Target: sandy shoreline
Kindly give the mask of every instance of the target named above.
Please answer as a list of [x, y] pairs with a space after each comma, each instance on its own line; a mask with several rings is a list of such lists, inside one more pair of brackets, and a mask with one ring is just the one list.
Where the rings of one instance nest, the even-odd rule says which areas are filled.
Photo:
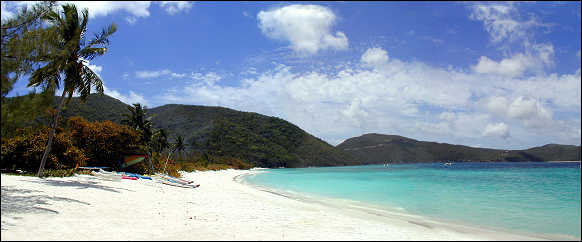
[[320, 203], [301, 201], [258, 189], [236, 181], [240, 176], [260, 171], [236, 170], [183, 173], [183, 177], [201, 184], [200, 188], [190, 189], [163, 185], [147, 180], [136, 180], [108, 181], [84, 175], [74, 177], [41, 179], [34, 177], [16, 176], [1, 174], [2, 193], [1, 240], [548, 240], [565, 238], [541, 237], [444, 224], [404, 214], [377, 214], [369, 210], [330, 206]]

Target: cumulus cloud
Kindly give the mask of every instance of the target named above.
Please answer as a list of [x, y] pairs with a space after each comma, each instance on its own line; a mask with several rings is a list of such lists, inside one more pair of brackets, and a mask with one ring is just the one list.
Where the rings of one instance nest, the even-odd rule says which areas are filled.
[[504, 123], [498, 123], [494, 124], [488, 124], [485, 128], [483, 132], [483, 136], [489, 136], [500, 137], [504, 139], [507, 139], [510, 135], [508, 126]]
[[188, 12], [191, 7], [194, 4], [188, 1], [162, 1], [161, 0], [160, 5], [168, 14], [173, 15], [180, 12], [185, 11], [183, 12]]
[[521, 121], [525, 126], [538, 127], [550, 126], [554, 124], [553, 115], [552, 110], [540, 101], [533, 98], [522, 96], [517, 97], [512, 100], [502, 96], [492, 96], [487, 98], [484, 105], [489, 112], [505, 119], [513, 119]]
[[522, 97], [518, 97], [510, 104], [508, 108], [507, 113], [510, 118], [514, 118], [519, 119], [524, 121], [524, 124], [532, 126], [541, 126], [549, 124], [552, 120], [553, 113], [541, 103], [535, 99]]
[[363, 54], [361, 58], [361, 62], [372, 66], [376, 66], [381, 65], [387, 63], [388, 59], [389, 59], [388, 55], [386, 51], [380, 48], [370, 48]]
[[544, 68], [553, 66], [554, 52], [553, 44], [536, 44], [529, 48], [526, 53], [519, 53], [508, 58], [503, 59], [498, 62], [492, 60], [485, 56], [481, 56], [477, 64], [471, 68], [478, 73], [494, 74], [512, 77], [520, 76], [527, 71], [536, 73], [540, 73]]
[[336, 23], [336, 16], [331, 10], [325, 7], [316, 5], [291, 5], [266, 11], [260, 11], [257, 15], [259, 27], [263, 33], [270, 38], [287, 41], [290, 42], [290, 48], [299, 53], [304, 54], [315, 54], [320, 50], [331, 49], [344, 50], [348, 48], [348, 39], [344, 33], [339, 31], [332, 33], [331, 27]]
[[492, 60], [485, 56], [481, 56], [479, 60], [477, 65], [473, 66], [473, 70], [478, 73], [488, 73], [504, 75], [509, 76], [519, 76], [525, 71], [528, 66], [531, 66], [532, 60], [523, 54], [519, 54], [510, 58], [504, 59], [498, 62]]

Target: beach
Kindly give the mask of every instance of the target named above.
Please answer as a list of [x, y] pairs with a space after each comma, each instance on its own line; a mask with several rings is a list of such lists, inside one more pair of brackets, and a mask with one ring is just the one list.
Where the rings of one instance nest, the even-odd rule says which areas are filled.
[[399, 214], [374, 213], [369, 210], [327, 205], [322, 203], [304, 201], [265, 190], [241, 182], [241, 176], [261, 171], [261, 169], [243, 170], [229, 170], [182, 173], [182, 177], [201, 185], [197, 188], [182, 188], [156, 183], [150, 180], [134, 180], [109, 181], [86, 175], [79, 175], [72, 177], [42, 179], [28, 176], [1, 175], [2, 198], [1, 229], [1, 240], [549, 240], [565, 238], [545, 237], [472, 227], [455, 224], [446, 224], [411, 215]]

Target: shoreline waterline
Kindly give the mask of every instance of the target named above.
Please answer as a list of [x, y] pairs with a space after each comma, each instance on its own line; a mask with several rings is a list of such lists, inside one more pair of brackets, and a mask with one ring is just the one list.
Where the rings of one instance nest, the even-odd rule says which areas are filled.
[[[385, 218], [392, 219], [398, 219], [413, 224], [431, 229], [433, 228], [442, 229], [463, 233], [468, 233], [489, 236], [495, 234], [502, 234], [505, 236], [518, 236], [522, 239], [545, 240], [569, 240], [578, 241], [581, 239], [574, 236], [566, 234], [544, 233], [539, 233], [517, 229], [491, 226], [483, 224], [473, 224], [468, 222], [412, 213], [403, 208], [376, 204], [364, 201], [351, 200], [343, 198], [331, 197], [325, 195], [294, 191], [284, 190], [264, 185], [254, 184], [244, 179], [259, 173], [249, 173], [237, 177], [236, 181], [242, 184], [248, 185], [256, 189], [281, 196], [287, 198], [309, 203], [315, 203], [341, 210], [353, 216], [358, 216], [385, 222]], [[267, 172], [269, 170], [261, 170], [260, 173]], [[499, 239], [505, 238], [500, 235]]]

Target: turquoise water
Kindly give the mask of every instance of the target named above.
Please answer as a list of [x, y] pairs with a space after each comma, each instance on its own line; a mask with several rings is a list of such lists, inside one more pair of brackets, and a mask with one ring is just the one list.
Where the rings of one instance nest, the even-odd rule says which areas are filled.
[[580, 163], [549, 163], [543, 162], [511, 163], [507, 162], [479, 163], [458, 163], [448, 166], [438, 163], [412, 164], [393, 164], [386, 167], [382, 165], [285, 169], [270, 169], [263, 173], [246, 177], [246, 181], [252, 184], [268, 187], [277, 191], [344, 199], [362, 202], [388, 209], [401, 209], [408, 213], [467, 224], [487, 226], [539, 234], [557, 234], [581, 237], [581, 205], [580, 201], [581, 191]]

